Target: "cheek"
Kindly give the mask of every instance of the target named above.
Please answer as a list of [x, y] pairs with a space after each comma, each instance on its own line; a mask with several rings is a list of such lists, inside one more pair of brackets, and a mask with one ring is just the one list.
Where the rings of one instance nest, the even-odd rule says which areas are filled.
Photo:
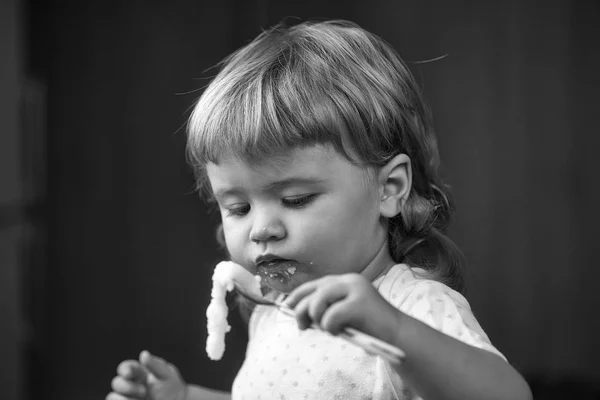
[[365, 201], [365, 199], [346, 199], [346, 202], [343, 207], [339, 207], [335, 209], [328, 215], [326, 220], [337, 225], [337, 229], [341, 231], [346, 229], [357, 230], [355, 229], [363, 230], [367, 229], [379, 220], [379, 211], [374, 202], [369, 201]]
[[321, 215], [320, 218], [300, 218], [295, 226], [294, 239], [294, 245], [298, 247], [298, 250], [306, 256], [322, 257], [332, 255], [332, 250], [338, 248], [340, 238], [343, 234], [344, 225], [341, 225], [336, 213], [331, 212], [325, 215]]
[[225, 220], [223, 223], [223, 230], [226, 246], [229, 252], [234, 258], [238, 258], [243, 250], [245, 241], [243, 231], [235, 224], [230, 223]]

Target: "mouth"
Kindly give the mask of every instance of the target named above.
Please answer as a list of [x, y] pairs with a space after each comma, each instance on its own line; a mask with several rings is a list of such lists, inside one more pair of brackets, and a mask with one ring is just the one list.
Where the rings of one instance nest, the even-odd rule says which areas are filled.
[[291, 260], [273, 257], [267, 257], [269, 258], [257, 259], [256, 268], [257, 272], [265, 283], [270, 286], [274, 284], [288, 283], [301, 265], [298, 262]]

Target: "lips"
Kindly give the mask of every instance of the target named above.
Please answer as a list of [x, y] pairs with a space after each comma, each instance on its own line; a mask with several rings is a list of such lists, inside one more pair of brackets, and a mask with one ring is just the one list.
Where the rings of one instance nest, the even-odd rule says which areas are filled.
[[263, 269], [274, 272], [284, 271], [290, 268], [295, 268], [295, 262], [291, 260], [281, 259], [275, 259], [268, 261], [264, 261], [256, 265], [258, 268]]
[[283, 277], [288, 278], [295, 273], [297, 267], [297, 263], [293, 261], [289, 260], [279, 259], [275, 259], [270, 261], [257, 264], [257, 269], [258, 273], [262, 276], [269, 275], [267, 276], [273, 277], [276, 275], [283, 275]]
[[295, 261], [283, 258], [273, 254], [266, 254], [260, 256], [256, 258], [255, 263], [257, 269], [265, 269], [273, 271], [283, 269], [294, 265]]

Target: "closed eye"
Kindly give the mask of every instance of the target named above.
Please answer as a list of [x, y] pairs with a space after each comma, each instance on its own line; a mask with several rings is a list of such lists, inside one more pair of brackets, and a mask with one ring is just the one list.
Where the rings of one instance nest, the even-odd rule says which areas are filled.
[[318, 194], [310, 194], [308, 195], [299, 196], [291, 197], [286, 197], [282, 199], [282, 204], [289, 208], [301, 208], [309, 204], [315, 200]]
[[226, 209], [227, 215], [228, 216], [238, 217], [246, 215], [250, 210], [250, 205], [246, 204], [240, 204], [242, 205], [231, 206]]

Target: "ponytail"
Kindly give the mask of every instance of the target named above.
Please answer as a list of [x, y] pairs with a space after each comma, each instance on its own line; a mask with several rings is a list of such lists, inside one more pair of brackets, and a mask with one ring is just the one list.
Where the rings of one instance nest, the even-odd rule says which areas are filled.
[[453, 212], [453, 207], [449, 200], [449, 194], [434, 183], [429, 183], [429, 196], [423, 197], [414, 190], [403, 205], [401, 213], [389, 221], [389, 240], [390, 252], [394, 261], [406, 263], [412, 267], [422, 268], [426, 271], [429, 278], [437, 280], [460, 292], [464, 289], [464, 283], [462, 269], [464, 262], [464, 256], [456, 245], [446, 234], [446, 230], [450, 222]]

